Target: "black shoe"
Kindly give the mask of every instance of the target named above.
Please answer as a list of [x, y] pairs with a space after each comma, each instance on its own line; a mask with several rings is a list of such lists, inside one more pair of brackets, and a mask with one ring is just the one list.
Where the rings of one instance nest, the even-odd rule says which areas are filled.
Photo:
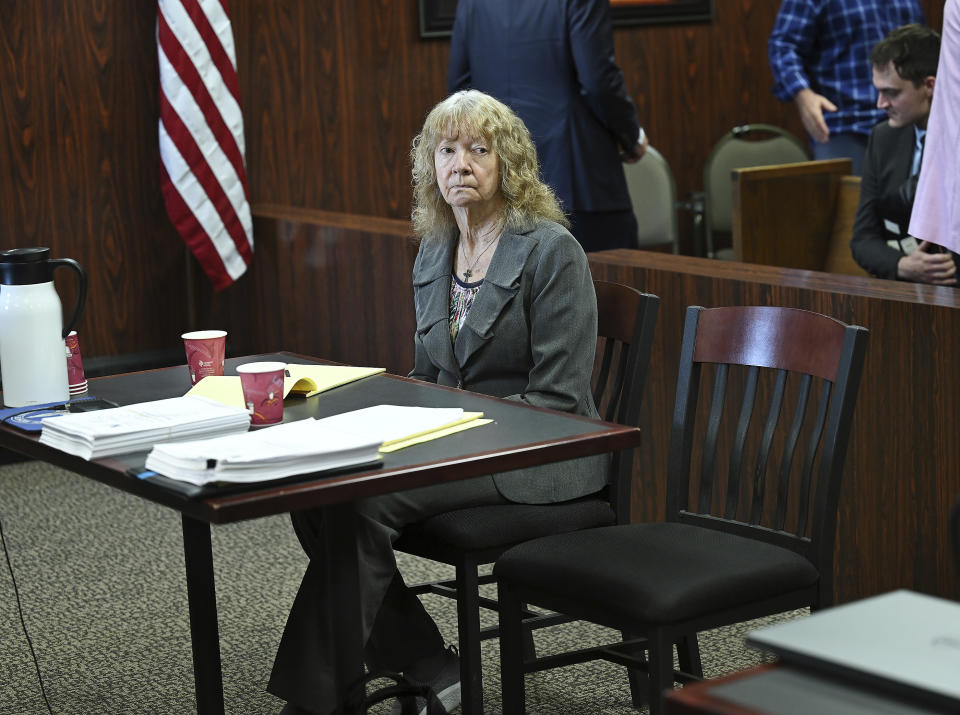
[[[420, 681], [410, 677], [406, 677], [407, 681], [414, 685], [421, 686], [428, 686], [436, 695], [445, 712], [450, 713], [461, 704], [460, 662], [456, 646], [449, 646], [446, 650], [444, 663], [435, 677], [429, 681]], [[428, 710], [426, 698], [416, 698], [417, 715], [427, 715]], [[402, 715], [402, 704], [398, 701], [393, 704], [390, 715]]]

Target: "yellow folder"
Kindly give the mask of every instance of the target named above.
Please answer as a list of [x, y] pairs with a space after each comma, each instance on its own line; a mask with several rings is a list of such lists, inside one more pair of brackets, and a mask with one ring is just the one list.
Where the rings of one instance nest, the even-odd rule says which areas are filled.
[[291, 394], [297, 396], [310, 397], [325, 391], [366, 377], [385, 372], [385, 368], [324, 365], [288, 364], [284, 387], [284, 396]]

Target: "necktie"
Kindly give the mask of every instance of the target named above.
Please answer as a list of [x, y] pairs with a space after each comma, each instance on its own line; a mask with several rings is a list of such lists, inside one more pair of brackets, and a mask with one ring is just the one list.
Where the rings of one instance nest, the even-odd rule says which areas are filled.
[[915, 176], [919, 173], [922, 162], [923, 153], [925, 145], [925, 133], [919, 137], [919, 147], [915, 148], [914, 156], [912, 166], [911, 176]]

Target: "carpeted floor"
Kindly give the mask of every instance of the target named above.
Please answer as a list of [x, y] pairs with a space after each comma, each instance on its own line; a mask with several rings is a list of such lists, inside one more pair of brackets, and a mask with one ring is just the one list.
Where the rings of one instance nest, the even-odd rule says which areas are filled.
[[[33, 642], [50, 705], [56, 715], [191, 713], [195, 708], [179, 514], [50, 466], [26, 462], [0, 467], [0, 516], [20, 594], [27, 630]], [[283, 704], [265, 691], [275, 649], [306, 562], [286, 516], [212, 528], [226, 711], [241, 715], [278, 712]], [[633, 713], [623, 669], [598, 662], [527, 676], [528, 712], [545, 714]], [[33, 715], [47, 712], [18, 613], [10, 576], [3, 561], [0, 576], [0, 715]], [[705, 672], [710, 677], [760, 663], [762, 655], [743, 647], [743, 633], [756, 625], [750, 623], [701, 635]], [[551, 653], [569, 644], [603, 643], [613, 632], [583, 624], [569, 624], [537, 633], [538, 650]], [[500, 713], [497, 642], [484, 643], [486, 712]], [[456, 642], [456, 617], [452, 601], [430, 596], [426, 602], [449, 642]], [[400, 554], [401, 566], [408, 583], [439, 576], [446, 567]]]

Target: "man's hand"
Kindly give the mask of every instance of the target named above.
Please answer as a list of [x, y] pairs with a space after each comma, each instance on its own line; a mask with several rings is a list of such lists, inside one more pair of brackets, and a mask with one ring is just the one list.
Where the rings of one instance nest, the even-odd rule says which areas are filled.
[[624, 163], [634, 163], [640, 160], [643, 156], [649, 144], [648, 138], [644, 131], [642, 138], [642, 142], [639, 142], [633, 145], [631, 151], [621, 153], [621, 158]]
[[798, 108], [801, 120], [806, 130], [812, 139], [819, 143], [825, 143], [829, 138], [829, 130], [823, 117], [823, 112], [834, 112], [838, 109], [832, 102], [825, 97], [814, 92], [808, 88], [804, 88], [793, 97]]
[[897, 266], [898, 277], [905, 280], [938, 285], [957, 285], [956, 268], [952, 255], [948, 252], [940, 253], [933, 253], [935, 246], [926, 241], [922, 241], [916, 251], [900, 259]]

